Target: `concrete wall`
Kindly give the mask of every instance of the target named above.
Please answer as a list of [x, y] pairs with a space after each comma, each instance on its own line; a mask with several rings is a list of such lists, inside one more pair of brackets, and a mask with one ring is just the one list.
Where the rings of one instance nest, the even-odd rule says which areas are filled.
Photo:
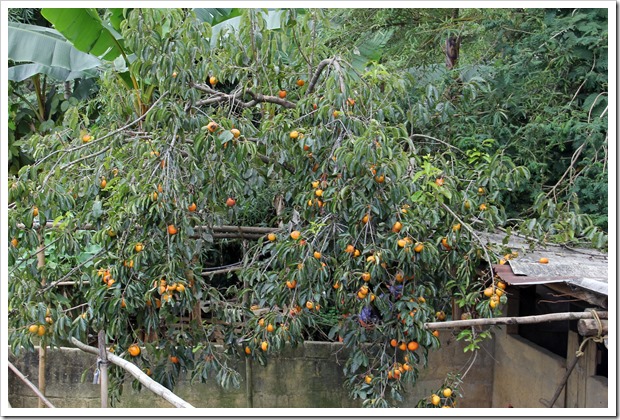
[[[277, 357], [272, 358], [265, 367], [253, 362], [253, 407], [279, 407], [296, 408], [303, 407], [359, 407], [362, 401], [350, 399], [344, 385], [341, 363], [345, 360], [342, 353], [335, 354], [343, 348], [341, 343], [309, 342], [295, 349], [288, 348]], [[47, 378], [47, 395], [52, 403], [59, 407], [99, 407], [99, 386], [91, 383], [96, 357], [74, 349], [48, 351]], [[428, 369], [422, 371], [416, 387], [407, 392], [400, 407], [414, 407], [420, 399], [426, 397], [441, 385], [447, 373], [461, 371], [469, 366], [472, 353], [463, 353], [463, 344], [458, 342], [446, 332], [442, 338], [442, 348], [429, 354]], [[224, 390], [213, 382], [189, 384], [188, 380], [182, 378], [175, 389], [175, 393], [197, 407], [247, 407], [245, 376], [245, 362], [240, 362], [237, 368], [243, 378], [239, 389]], [[493, 387], [493, 359], [492, 342], [479, 353], [468, 373], [462, 389], [464, 397], [459, 400], [459, 407], [490, 407]], [[168, 403], [148, 390], [134, 391], [128, 381], [123, 390], [121, 407], [171, 407]], [[37, 407], [37, 398], [14, 374], [9, 374], [9, 401], [13, 407]], [[38, 353], [29, 353], [13, 363], [36, 384], [38, 372]], [[80, 383], [81, 374], [87, 370], [86, 382]]]
[[[507, 407], [509, 404], [518, 408], [528, 408], [545, 407], [540, 399], [550, 401], [561, 383], [567, 368], [567, 360], [554, 354], [539, 346], [516, 335], [507, 334], [505, 327], [495, 334], [495, 345], [494, 382], [492, 407]], [[594, 375], [595, 348], [594, 343], [589, 343], [572, 374], [553, 407], [583, 408], [608, 407], [608, 391], [607, 378]], [[572, 361], [579, 346], [577, 333], [569, 332], [568, 363]]]
[[[504, 327], [495, 335], [495, 353], [493, 403], [493, 407], [507, 407], [510, 403], [513, 407], [522, 408], [545, 407], [538, 399], [542, 398], [550, 400], [553, 395], [565, 372], [566, 363], [564, 359], [529, 341], [515, 335], [506, 334]], [[556, 407], [564, 407], [564, 391], [558, 400]]]

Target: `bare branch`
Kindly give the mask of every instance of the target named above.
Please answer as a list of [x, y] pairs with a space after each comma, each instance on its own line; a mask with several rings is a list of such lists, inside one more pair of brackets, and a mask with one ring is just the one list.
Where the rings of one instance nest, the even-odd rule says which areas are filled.
[[47, 407], [51, 408], [55, 408], [55, 407], [32, 382], [31, 382], [9, 361], [7, 361], [9, 368], [32, 390]]
[[345, 89], [344, 78], [343, 80], [341, 68], [337, 56], [332, 58], [324, 59], [318, 65], [314, 75], [310, 82], [307, 91], [307, 95], [313, 92], [320, 75], [326, 66], [329, 65], [334, 66], [334, 67], [338, 73], [341, 93], [344, 93]]
[[252, 100], [244, 102], [240, 99], [243, 95], [243, 92], [239, 91], [233, 94], [227, 94], [216, 90], [206, 85], [194, 83], [190, 83], [190, 87], [212, 95], [212, 97], [195, 102], [195, 106], [210, 105], [225, 102], [232, 102], [236, 105], [243, 108], [249, 108], [261, 103], [273, 103], [289, 109], [295, 108], [296, 104], [279, 97], [260, 94], [252, 91], [246, 90], [245, 93], [251, 96]]

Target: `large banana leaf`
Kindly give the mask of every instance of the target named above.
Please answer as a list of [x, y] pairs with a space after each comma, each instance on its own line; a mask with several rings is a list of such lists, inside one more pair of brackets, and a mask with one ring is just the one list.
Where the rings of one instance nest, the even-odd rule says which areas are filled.
[[99, 76], [95, 68], [83, 71], [73, 71], [58, 67], [53, 67], [47, 66], [37, 63], [29, 63], [14, 66], [9, 68], [7, 71], [8, 80], [19, 82], [27, 79], [37, 74], [44, 74], [57, 80], [62, 81], [68, 81], [80, 78], [90, 78]]
[[79, 50], [96, 56], [108, 61], [112, 61], [123, 54], [121, 47], [109, 29], [104, 25], [101, 19], [98, 15], [96, 9], [61, 8], [45, 8], [40, 12], [48, 21], [52, 23], [57, 30]]
[[19, 81], [38, 73], [47, 74], [59, 80], [69, 80], [86, 75], [85, 71], [91, 70], [88, 74], [93, 74], [92, 70], [101, 65], [101, 61], [95, 57], [77, 50], [59, 33], [52, 29], [32, 25], [8, 22], [8, 59], [17, 63], [31, 63], [31, 65], [13, 67], [8, 71], [9, 80]]

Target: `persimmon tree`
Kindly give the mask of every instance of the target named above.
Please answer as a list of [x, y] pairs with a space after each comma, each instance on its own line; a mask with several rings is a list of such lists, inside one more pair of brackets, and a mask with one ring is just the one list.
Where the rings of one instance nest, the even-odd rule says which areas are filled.
[[[424, 323], [451, 316], [454, 307], [472, 318], [498, 315], [508, 296], [500, 292], [483, 293], [496, 285], [490, 267], [506, 253], [500, 244], [487, 244], [483, 233], [506, 225], [503, 194], [528, 180], [529, 170], [515, 165], [503, 151], [468, 153], [418, 127], [439, 111], [436, 91], [411, 95], [416, 80], [391, 72], [365, 54], [364, 49], [338, 54], [322, 43], [321, 30], [327, 23], [323, 10], [213, 10], [157, 9], [109, 10], [101, 21], [94, 10], [51, 9], [42, 13], [78, 48], [79, 33], [63, 32], [67, 20], [80, 19], [109, 29], [114, 46], [103, 59], [98, 95], [91, 101], [68, 104], [62, 121], [48, 134], [31, 136], [23, 147], [35, 161], [9, 180], [9, 237], [16, 240], [10, 245], [9, 313], [12, 351], [32, 348], [33, 340], [45, 345], [67, 345], [71, 336], [83, 341], [103, 328], [114, 351], [145, 369], [154, 379], [172, 389], [182, 369], [203, 382], [214, 376], [224, 386], [236, 386], [241, 381], [233, 360], [249, 356], [262, 364], [286, 345], [299, 345], [328, 313], [332, 316], [327, 338], [342, 341], [349, 352], [343, 369], [352, 398], [361, 398], [365, 407], [398, 404], [406, 384], [415, 384], [430, 352], [440, 346], [437, 332], [425, 330]], [[111, 397], [114, 402], [122, 391], [123, 371], [111, 369]], [[473, 351], [489, 333], [469, 330], [462, 337]], [[471, 100], [481, 85], [467, 82], [461, 87], [463, 100]], [[447, 405], [458, 395], [458, 377], [445, 383], [452, 388]], [[222, 339], [223, 352], [214, 348], [216, 336]], [[45, 264], [36, 263], [39, 249], [45, 254]], [[365, 59], [363, 70], [351, 64]]]

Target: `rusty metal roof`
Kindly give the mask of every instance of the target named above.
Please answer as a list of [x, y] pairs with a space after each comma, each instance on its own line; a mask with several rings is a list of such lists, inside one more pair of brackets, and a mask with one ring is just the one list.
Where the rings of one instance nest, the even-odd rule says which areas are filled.
[[[536, 284], [565, 283], [575, 288], [582, 289], [602, 295], [608, 296], [608, 254], [589, 249], [577, 249], [553, 245], [531, 247], [529, 243], [521, 238], [512, 236], [505, 246], [518, 253], [518, 257], [510, 260], [504, 265], [494, 265], [493, 267], [497, 275], [509, 284], [516, 285], [532, 285]], [[505, 235], [488, 235], [487, 239], [490, 243], [501, 244]], [[538, 262], [543, 256], [550, 261], [545, 264]]]

